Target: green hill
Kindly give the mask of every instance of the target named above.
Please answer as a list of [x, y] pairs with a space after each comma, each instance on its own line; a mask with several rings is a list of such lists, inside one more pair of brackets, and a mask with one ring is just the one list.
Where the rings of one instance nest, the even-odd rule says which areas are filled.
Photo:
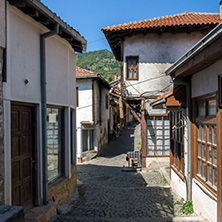
[[116, 61], [116, 60], [113, 55], [113, 53], [107, 50], [100, 50], [98, 51], [92, 51], [81, 54], [80, 53], [76, 54], [76, 65], [82, 68], [83, 68], [96, 72], [100, 73], [104, 79], [105, 78], [108, 82], [113, 81], [114, 77], [115, 72], [119, 77], [120, 75], [120, 62]]

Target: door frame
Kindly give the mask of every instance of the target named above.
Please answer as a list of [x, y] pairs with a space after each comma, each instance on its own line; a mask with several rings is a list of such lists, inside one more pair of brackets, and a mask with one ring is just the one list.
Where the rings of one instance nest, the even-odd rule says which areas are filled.
[[[37, 206], [38, 204], [38, 194], [39, 196], [38, 189], [38, 169], [37, 146], [37, 106], [36, 104], [21, 102], [17, 102], [11, 101], [11, 107], [10, 112], [11, 110], [12, 112], [13, 106], [18, 106], [16, 107], [23, 106], [31, 108], [32, 116], [32, 128], [33, 126], [32, 135], [32, 158], [34, 162], [33, 163], [32, 162], [33, 166], [31, 166], [32, 170], [32, 192], [33, 190], [32, 199], [32, 206]], [[12, 185], [13, 185], [11, 181], [11, 191], [12, 193]], [[11, 204], [12, 202], [12, 198], [13, 198], [11, 194]], [[11, 179], [12, 181], [12, 171], [11, 173]], [[11, 130], [11, 124], [10, 126], [10, 132]], [[11, 169], [12, 167], [12, 161], [11, 163]], [[11, 112], [10, 113], [10, 119], [11, 117]], [[11, 155], [10, 160], [12, 157]], [[26, 209], [23, 210], [26, 211]], [[11, 138], [10, 139], [11, 141]]]

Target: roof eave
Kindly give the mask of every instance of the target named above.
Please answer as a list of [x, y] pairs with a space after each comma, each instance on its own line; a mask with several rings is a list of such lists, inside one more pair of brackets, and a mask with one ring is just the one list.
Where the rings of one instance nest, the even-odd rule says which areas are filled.
[[[48, 19], [49, 19], [51, 23], [58, 24], [62, 33], [63, 31], [68, 37], [66, 38], [64, 37], [70, 44], [74, 49], [75, 51], [79, 52], [86, 51], [87, 41], [75, 30], [66, 23], [61, 19], [54, 13], [41, 2], [38, 0], [8, 0], [8, 2], [18, 8], [22, 11], [25, 13], [24, 11], [23, 11], [24, 7], [20, 7], [17, 5], [24, 3], [28, 7], [34, 8], [36, 10]], [[28, 15], [37, 21], [38, 22], [35, 16], [32, 17], [31, 15]], [[45, 24], [46, 28], [50, 28], [46, 26]], [[40, 22], [40, 23], [44, 25], [43, 23]], [[59, 36], [63, 38], [61, 35]]]
[[213, 43], [222, 36], [222, 23], [219, 23], [216, 27], [205, 36], [190, 49], [181, 57], [171, 66], [165, 71], [166, 75], [174, 75], [176, 71], [184, 65], [190, 60], [196, 56], [206, 48]]

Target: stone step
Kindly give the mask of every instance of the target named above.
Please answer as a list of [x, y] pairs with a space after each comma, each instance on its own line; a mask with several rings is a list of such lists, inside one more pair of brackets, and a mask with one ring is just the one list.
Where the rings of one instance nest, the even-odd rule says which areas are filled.
[[24, 222], [24, 211], [23, 207], [19, 206], [4, 205], [0, 205], [0, 221], [3, 222]]
[[35, 207], [28, 211], [25, 215], [25, 222], [46, 222], [50, 220], [52, 218], [57, 215], [57, 211], [55, 206], [55, 202], [49, 202], [49, 204], [47, 205], [36, 207]]

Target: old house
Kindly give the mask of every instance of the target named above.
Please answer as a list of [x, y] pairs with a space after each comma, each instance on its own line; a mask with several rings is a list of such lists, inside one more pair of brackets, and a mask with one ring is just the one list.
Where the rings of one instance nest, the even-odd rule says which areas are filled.
[[[9, 0], [0, 2], [0, 52], [1, 76], [0, 87], [4, 110], [2, 110], [2, 100], [0, 107], [0, 166], [0, 204], [24, 206], [25, 213], [35, 206], [39, 206], [44, 204], [52, 207], [56, 214], [56, 207], [65, 201], [72, 192], [76, 183], [76, 165], [75, 124], [76, 102], [76, 90], [75, 67], [75, 52], [81, 52], [86, 50], [86, 41], [77, 30], [71, 27], [54, 13], [39, 0]], [[4, 55], [2, 63], [2, 49], [6, 48]], [[5, 11], [5, 24], [2, 17]], [[2, 73], [2, 64], [6, 67]], [[4, 128], [1, 127], [4, 121]]]
[[169, 77], [164, 74], [165, 70], [183, 54], [187, 50], [220, 22], [219, 13], [189, 13], [185, 12], [180, 14], [170, 16], [166, 16], [150, 19], [111, 26], [102, 29], [116, 59], [121, 62], [121, 93], [123, 101], [127, 103], [135, 111], [134, 115], [140, 121], [142, 131], [141, 135], [142, 139], [142, 166], [146, 168], [147, 162], [147, 157], [160, 156], [164, 156], [169, 157], [170, 153], [169, 117], [165, 108], [161, 107], [153, 110], [150, 105], [150, 101], [167, 92], [172, 88]]
[[[167, 75], [171, 76], [174, 83], [185, 90], [185, 104], [181, 101], [181, 97], [175, 92], [171, 95], [178, 104], [173, 111], [169, 106], [171, 112], [171, 182], [174, 189], [185, 199], [192, 199], [195, 212], [205, 217], [210, 221], [215, 222], [222, 222], [222, 133], [222, 62], [221, 58], [222, 54], [222, 24], [220, 24], [189, 50], [166, 71]], [[178, 105], [183, 103], [183, 106]], [[166, 102], [169, 102], [167, 98]]]
[[79, 162], [81, 162], [86, 158], [89, 153], [100, 153], [104, 145], [108, 144], [109, 130], [110, 108], [109, 97], [109, 93], [110, 85], [99, 73], [93, 72], [76, 66], [76, 74], [77, 100], [77, 157]]

